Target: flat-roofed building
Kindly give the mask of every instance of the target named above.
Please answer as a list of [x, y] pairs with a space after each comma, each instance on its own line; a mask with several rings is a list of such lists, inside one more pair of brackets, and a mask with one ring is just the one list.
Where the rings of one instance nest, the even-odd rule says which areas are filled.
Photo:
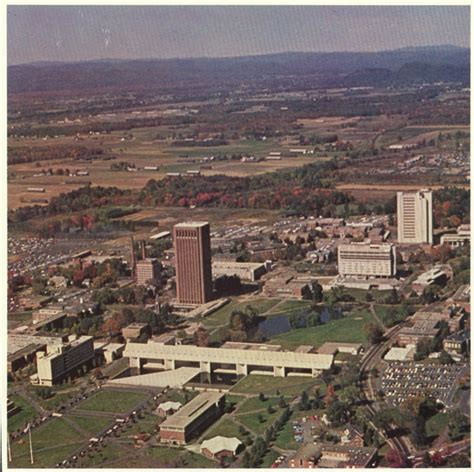
[[211, 257], [210, 234], [210, 226], [208, 222], [185, 222], [175, 225], [173, 230], [175, 250], [176, 274], [176, 290], [178, 303], [194, 305], [208, 303], [212, 298], [212, 278]]
[[160, 280], [161, 264], [157, 259], [153, 258], [146, 258], [139, 260], [136, 264], [136, 271], [137, 285], [147, 285], [154, 282], [159, 282]]
[[421, 191], [401, 192], [397, 192], [397, 214], [398, 236], [398, 242], [403, 243], [433, 244], [433, 238], [432, 201], [432, 192], [428, 190], [419, 190]]
[[395, 246], [392, 244], [378, 244], [354, 243], [352, 244], [342, 244], [338, 246], [338, 268], [339, 274], [343, 276], [360, 277], [393, 277], [396, 273], [396, 257]]
[[277, 277], [266, 281], [263, 290], [264, 295], [268, 297], [290, 298], [295, 299], [302, 299], [309, 295], [311, 291], [309, 283], [297, 279], [292, 276], [285, 277]]
[[264, 263], [236, 262], [225, 262], [217, 261], [212, 263], [212, 273], [215, 278], [223, 275], [230, 276], [236, 275], [242, 280], [255, 281], [259, 279], [262, 275], [266, 273], [266, 269]]
[[122, 329], [122, 334], [124, 338], [128, 341], [135, 340], [139, 338], [143, 334], [151, 331], [150, 326], [146, 323], [132, 323]]
[[320, 451], [320, 447], [314, 444], [308, 443], [299, 448], [295, 455], [289, 460], [289, 468], [315, 468], [321, 454]]
[[377, 448], [369, 447], [357, 447], [345, 445], [325, 445], [321, 447], [321, 457], [318, 463], [318, 467], [325, 468], [366, 468], [370, 466], [377, 457]]
[[193, 437], [210, 425], [221, 415], [225, 401], [225, 394], [218, 392], [209, 392], [202, 393], [193, 399], [171, 416], [166, 419], [160, 426], [160, 441], [164, 443], [179, 444], [186, 444]]
[[466, 224], [467, 225], [461, 225], [457, 228], [457, 232], [453, 233], [443, 234], [440, 239], [440, 245], [446, 244], [452, 247], [457, 247], [466, 245], [470, 243], [470, 225]]
[[436, 266], [420, 275], [413, 281], [412, 286], [413, 290], [419, 295], [423, 292], [426, 287], [430, 285], [435, 285], [444, 286], [448, 280], [452, 278], [452, 268], [448, 265], [439, 265], [441, 266]]
[[163, 417], [167, 417], [172, 415], [178, 411], [182, 406], [182, 403], [178, 402], [171, 401], [167, 401], [158, 405], [156, 412], [157, 415]]
[[37, 352], [37, 374], [31, 376], [31, 381], [40, 385], [52, 386], [65, 379], [66, 376], [72, 374], [77, 369], [90, 362], [94, 359], [95, 353], [92, 336], [82, 336], [76, 339], [70, 339], [76, 336], [71, 336], [68, 343], [61, 345], [48, 345], [46, 353], [42, 352]]
[[278, 347], [263, 344], [243, 343], [227, 343], [221, 348], [200, 347], [191, 345], [168, 345], [156, 343], [149, 340], [148, 343], [127, 343], [123, 356], [130, 358], [130, 367], [140, 370], [145, 364], [149, 363], [158, 368], [166, 370], [175, 370], [183, 365], [197, 367], [201, 372], [208, 373], [223, 371], [240, 375], [247, 375], [253, 372], [282, 377], [289, 375], [317, 376], [324, 370], [330, 369], [333, 364], [334, 355], [282, 351]]
[[416, 345], [419, 341], [424, 340], [431, 340], [437, 336], [440, 332], [440, 328], [438, 328], [439, 321], [435, 320], [428, 321], [419, 321], [415, 322], [413, 326], [409, 327], [403, 327], [399, 332], [397, 336], [397, 341], [400, 346], [405, 347], [409, 345]]

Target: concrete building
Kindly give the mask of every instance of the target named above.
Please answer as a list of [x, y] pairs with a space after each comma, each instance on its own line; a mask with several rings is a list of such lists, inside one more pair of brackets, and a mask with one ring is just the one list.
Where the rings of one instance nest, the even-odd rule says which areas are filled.
[[239, 449], [242, 445], [242, 443], [239, 439], [235, 437], [230, 437], [217, 436], [210, 439], [203, 441], [201, 445], [201, 452], [203, 455], [213, 459], [222, 459], [226, 457], [235, 457]]
[[132, 323], [122, 329], [122, 334], [124, 338], [128, 341], [135, 340], [139, 338], [143, 334], [148, 332], [151, 333], [150, 326], [146, 323]]
[[194, 305], [207, 303], [212, 299], [212, 280], [211, 257], [210, 234], [210, 225], [206, 222], [184, 222], [174, 226], [174, 237], [176, 268], [176, 287], [178, 303]]
[[398, 240], [400, 243], [433, 244], [433, 238], [432, 203], [432, 192], [427, 190], [421, 190], [414, 192], [397, 192], [397, 213], [398, 235]]
[[179, 402], [168, 401], [158, 405], [156, 412], [157, 415], [163, 417], [167, 417], [172, 415], [176, 413], [182, 406], [183, 405]]
[[330, 369], [333, 363], [334, 356], [330, 355], [281, 351], [279, 347], [262, 344], [242, 343], [227, 343], [220, 348], [199, 347], [191, 345], [168, 345], [155, 343], [149, 340], [147, 344], [139, 343], [128, 343], [124, 352], [124, 357], [130, 358], [130, 367], [136, 368], [140, 371], [145, 364], [150, 364], [157, 369], [172, 370], [182, 367], [196, 367], [205, 373], [232, 373], [238, 375], [248, 375], [252, 372], [265, 375], [273, 375], [277, 377], [284, 377], [288, 375], [317, 376], [324, 370]]
[[94, 359], [95, 354], [92, 336], [83, 336], [78, 338], [70, 335], [68, 343], [60, 345], [48, 345], [46, 353], [42, 352], [37, 352], [37, 374], [30, 377], [32, 383], [48, 386], [51, 386], [63, 380], [77, 369], [90, 362]]
[[392, 244], [378, 244], [354, 243], [352, 244], [342, 244], [338, 246], [338, 268], [339, 274], [343, 276], [362, 277], [393, 277], [396, 273], [396, 257], [395, 246]]
[[263, 290], [263, 294], [268, 297], [274, 297], [296, 299], [302, 299], [307, 295], [309, 296], [311, 290], [308, 282], [298, 280], [291, 276], [279, 277], [266, 281]]
[[157, 259], [153, 258], [146, 258], [139, 260], [136, 264], [136, 273], [137, 285], [147, 285], [151, 282], [159, 282], [160, 280], [161, 264]]
[[258, 280], [262, 275], [266, 273], [266, 269], [264, 263], [235, 262], [220, 262], [212, 262], [212, 271], [213, 277], [217, 277], [225, 275], [228, 276], [238, 276], [241, 280], [254, 281]]
[[407, 347], [409, 345], [417, 345], [418, 342], [422, 340], [431, 340], [437, 336], [440, 332], [440, 328], [438, 328], [439, 321], [435, 320], [428, 321], [416, 321], [413, 326], [409, 327], [403, 327], [399, 332], [397, 336], [397, 341], [399, 346], [403, 347]]
[[448, 265], [439, 265], [441, 266], [436, 266], [420, 275], [413, 281], [412, 286], [413, 290], [419, 295], [421, 295], [427, 286], [436, 284], [442, 287], [446, 284], [448, 280], [452, 278], [452, 268]]
[[457, 228], [457, 232], [453, 234], [451, 233], [445, 234], [441, 236], [440, 241], [440, 245], [447, 244], [451, 247], [456, 247], [463, 246], [470, 243], [470, 225], [461, 225]]
[[321, 457], [318, 463], [318, 467], [323, 468], [367, 468], [374, 462], [377, 456], [377, 448], [367, 447], [358, 447], [343, 445], [325, 445], [321, 447]]
[[225, 401], [225, 394], [218, 392], [204, 392], [193, 399], [171, 416], [166, 419], [160, 426], [160, 440], [162, 443], [181, 444], [186, 444], [193, 437], [210, 425], [221, 415]]

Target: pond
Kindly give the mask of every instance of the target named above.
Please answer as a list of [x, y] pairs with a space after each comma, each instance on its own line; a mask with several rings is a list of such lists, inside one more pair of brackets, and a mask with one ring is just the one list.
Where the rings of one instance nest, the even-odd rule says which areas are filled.
[[[290, 323], [290, 319], [293, 315], [278, 315], [269, 317], [259, 323], [258, 328], [261, 333], [267, 338], [270, 338], [287, 332], [293, 329]], [[308, 318], [313, 312], [309, 309], [301, 311], [298, 315], [299, 319], [299, 328], [302, 328], [306, 326], [306, 322]], [[327, 307], [324, 307], [320, 313], [320, 323], [323, 324], [327, 323], [331, 317], [330, 313]], [[338, 314], [340, 314], [339, 310]]]

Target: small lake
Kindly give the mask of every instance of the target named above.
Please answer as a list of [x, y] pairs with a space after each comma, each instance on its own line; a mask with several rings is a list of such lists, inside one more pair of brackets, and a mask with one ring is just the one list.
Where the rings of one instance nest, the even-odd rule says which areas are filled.
[[[290, 322], [291, 314], [289, 315], [278, 315], [269, 317], [259, 323], [258, 328], [261, 333], [267, 338], [270, 338], [287, 332], [292, 330]], [[305, 327], [308, 317], [313, 313], [308, 309], [306, 310], [302, 310], [298, 315], [300, 321], [299, 326], [301, 328]], [[320, 323], [323, 324], [327, 323], [330, 319], [330, 312], [325, 306], [320, 313]]]

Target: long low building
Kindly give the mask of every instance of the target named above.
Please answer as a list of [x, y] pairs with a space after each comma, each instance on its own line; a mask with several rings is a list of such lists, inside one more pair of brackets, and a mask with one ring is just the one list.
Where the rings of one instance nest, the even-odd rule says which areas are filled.
[[395, 246], [391, 244], [380, 244], [354, 243], [352, 244], [342, 244], [338, 246], [338, 270], [340, 275], [347, 276], [376, 277], [393, 277], [396, 273], [396, 259]]
[[238, 276], [241, 280], [257, 281], [262, 275], [266, 273], [266, 269], [264, 263], [235, 262], [224, 262], [216, 261], [212, 263], [212, 273], [214, 277], [226, 275], [227, 276]]
[[288, 375], [302, 375], [317, 376], [324, 370], [330, 369], [333, 364], [334, 356], [329, 354], [321, 354], [281, 351], [271, 350], [269, 345], [267, 350], [265, 345], [258, 345], [259, 349], [252, 349], [250, 344], [244, 345], [240, 348], [228, 347], [224, 349], [201, 347], [190, 345], [167, 345], [154, 342], [150, 340], [146, 344], [140, 343], [127, 343], [123, 356], [130, 358], [130, 367], [140, 370], [148, 362], [166, 370], [172, 370], [184, 366], [195, 366], [200, 368], [201, 372], [211, 373], [220, 369], [230, 373], [234, 373], [238, 375], [247, 375], [253, 372], [272, 374], [277, 377], [284, 377]]
[[222, 412], [225, 401], [225, 394], [218, 392], [204, 392], [197, 396], [171, 416], [166, 419], [160, 426], [160, 441], [164, 443], [179, 444], [185, 444], [193, 437], [218, 418]]

